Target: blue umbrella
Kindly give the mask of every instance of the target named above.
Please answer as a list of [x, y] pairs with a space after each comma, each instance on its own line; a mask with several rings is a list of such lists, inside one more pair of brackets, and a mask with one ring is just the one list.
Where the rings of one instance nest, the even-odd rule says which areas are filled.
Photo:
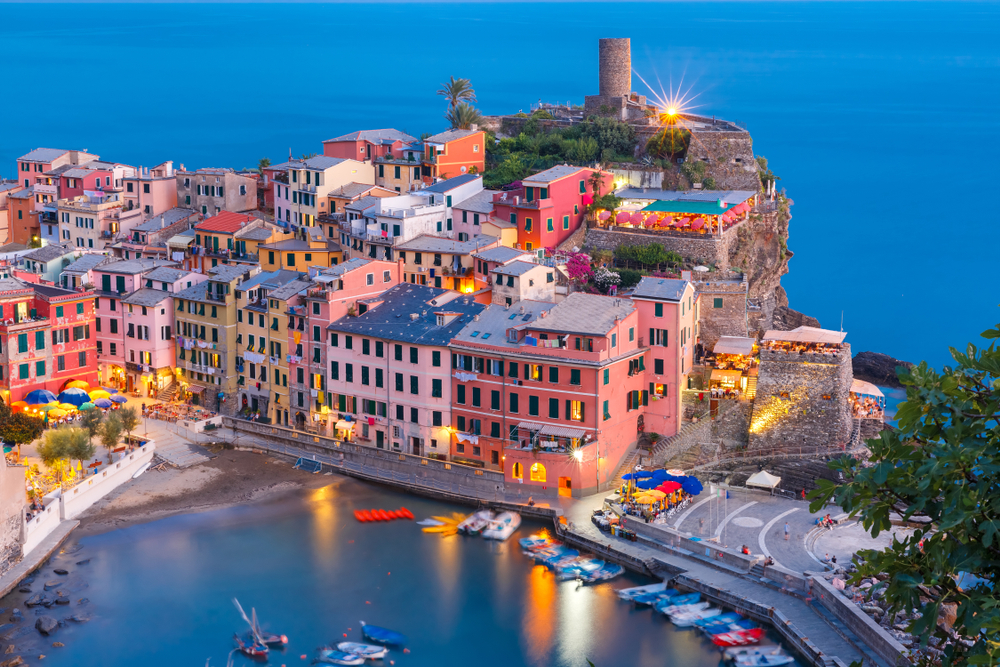
[[627, 481], [632, 479], [633, 477], [632, 473], [627, 473], [623, 475], [622, 476], [622, 480], [623, 480]]
[[23, 400], [30, 405], [38, 405], [47, 404], [57, 400], [56, 395], [47, 390], [33, 390], [27, 394], [27, 395]]
[[118, 393], [118, 389], [107, 387], [100, 387], [105, 391], [106, 391], [110, 394], [116, 394]]
[[703, 489], [703, 485], [697, 478], [690, 476], [683, 478], [682, 489], [687, 493], [691, 495], [699, 495]]
[[114, 405], [111, 400], [102, 398], [94, 401], [94, 405], [100, 408], [105, 409], [110, 408]]
[[110, 397], [111, 401], [122, 404], [127, 402], [127, 398], [120, 394], [115, 394]]
[[68, 403], [78, 407], [89, 400], [89, 396], [87, 392], [79, 388], [69, 388], [59, 394], [58, 399], [61, 403]]
[[649, 471], [637, 471], [635, 474], [635, 478], [640, 479], [644, 479], [653, 477], [653, 472]]
[[642, 489], [651, 489], [656, 487], [659, 483], [652, 479], [644, 479], [636, 483], [636, 487]]

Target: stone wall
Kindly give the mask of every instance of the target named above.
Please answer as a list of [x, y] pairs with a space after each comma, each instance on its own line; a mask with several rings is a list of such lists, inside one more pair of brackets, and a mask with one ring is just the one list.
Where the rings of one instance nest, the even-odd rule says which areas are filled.
[[0, 573], [5, 571], [22, 557], [22, 527], [25, 503], [25, 485], [24, 468], [19, 466], [8, 466], [4, 458], [0, 458]]
[[845, 343], [838, 354], [801, 354], [761, 350], [758, 381], [750, 427], [749, 445], [751, 449], [821, 452], [844, 447], [849, 441], [853, 424], [848, 405], [848, 396], [852, 379], [850, 346]]
[[753, 409], [753, 401], [741, 400], [722, 399], [718, 402], [728, 404], [716, 412], [717, 416], [712, 420], [712, 433], [714, 441], [722, 447], [723, 451], [744, 448], [748, 445], [750, 421]]
[[682, 421], [690, 421], [692, 417], [707, 417], [710, 411], [710, 406], [708, 393], [704, 391], [688, 390], [681, 390]]
[[599, 95], [604, 96], [628, 96], [632, 90], [631, 83], [631, 75], [630, 38], [601, 38], [599, 42]]
[[864, 443], [866, 440], [873, 439], [880, 437], [881, 432], [887, 428], [886, 424], [879, 418], [863, 418], [859, 420], [860, 422], [860, 443]]
[[676, 252], [696, 263], [705, 264], [714, 264], [720, 269], [729, 269], [729, 248], [735, 236], [731, 228], [720, 238], [710, 236], [672, 235], [668, 233], [645, 233], [628, 228], [612, 227], [610, 228], [588, 228], [584, 248], [590, 250], [612, 250], [621, 245], [646, 245], [652, 243], [661, 244], [665, 249]]
[[685, 160], [701, 160], [708, 163], [708, 175], [714, 178], [719, 189], [760, 191], [762, 186], [753, 152], [752, 139], [748, 131], [700, 131], [696, 129], [692, 131], [690, 146]]
[[721, 336], [737, 336], [744, 337], [748, 335], [747, 316], [747, 281], [722, 280], [716, 281], [695, 281], [695, 288], [700, 297], [698, 339], [706, 351], [711, 351]]

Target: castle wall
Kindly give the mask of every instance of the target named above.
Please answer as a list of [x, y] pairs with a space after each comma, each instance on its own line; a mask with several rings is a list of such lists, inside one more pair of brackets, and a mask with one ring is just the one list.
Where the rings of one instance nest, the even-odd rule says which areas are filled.
[[706, 351], [711, 351], [721, 336], [747, 336], [747, 283], [743, 281], [699, 281], [694, 283], [696, 291], [700, 296], [698, 339]]
[[709, 166], [708, 174], [714, 178], [718, 189], [723, 189], [759, 191], [762, 187], [756, 162], [754, 158], [751, 135], [745, 131], [705, 131], [693, 130], [686, 159], [702, 160], [708, 162]]
[[630, 38], [601, 38], [599, 42], [599, 95], [610, 97], [626, 97], [630, 94], [632, 86], [631, 73]]
[[748, 434], [754, 403], [747, 400], [732, 400], [722, 399], [725, 403], [733, 405], [724, 410], [717, 410], [717, 416], [712, 423], [712, 430], [713, 440], [722, 446], [723, 451], [746, 448], [748, 444]]
[[637, 232], [633, 229], [621, 227], [597, 228], [588, 229], [584, 248], [592, 250], [613, 250], [620, 245], [646, 245], [650, 243], [658, 243], [668, 250], [674, 251], [685, 257], [706, 265], [714, 264], [717, 269], [725, 270], [729, 268], [729, 249], [739, 225], [725, 231], [721, 239], [708, 235], [696, 237], [686, 234], [671, 235], [668, 231], [654, 234]]
[[844, 344], [837, 354], [805, 354], [778, 352], [764, 349], [760, 351], [759, 374], [749, 432], [749, 449], [758, 449], [817, 452], [843, 448], [849, 441], [853, 424], [848, 404], [848, 395], [853, 377], [849, 344]]

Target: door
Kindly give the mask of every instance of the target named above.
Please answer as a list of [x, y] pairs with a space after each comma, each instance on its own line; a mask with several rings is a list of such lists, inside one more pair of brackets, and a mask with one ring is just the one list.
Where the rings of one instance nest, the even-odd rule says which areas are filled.
[[412, 453], [417, 456], [422, 456], [422, 440], [416, 437], [412, 437]]
[[566, 497], [572, 497], [572, 480], [568, 477], [559, 477], [558, 481], [559, 485], [559, 495]]

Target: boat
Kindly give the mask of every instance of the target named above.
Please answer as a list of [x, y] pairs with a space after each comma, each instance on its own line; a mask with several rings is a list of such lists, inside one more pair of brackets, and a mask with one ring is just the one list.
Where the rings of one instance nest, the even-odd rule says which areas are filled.
[[489, 524], [482, 532], [483, 537], [487, 539], [494, 539], [504, 541], [508, 539], [512, 534], [521, 524], [521, 518], [519, 514], [511, 512], [500, 512]]
[[406, 641], [406, 637], [400, 633], [382, 627], [367, 624], [361, 620], [362, 630], [365, 637], [371, 641], [385, 645], [403, 645]]
[[528, 551], [532, 551], [550, 546], [556, 544], [547, 534], [543, 533], [534, 534], [519, 540], [520, 547]]
[[670, 597], [658, 602], [653, 605], [656, 610], [665, 613], [664, 609], [672, 607], [679, 607], [685, 605], [697, 603], [700, 601], [700, 594], [696, 593], [689, 593]]
[[740, 620], [743, 618], [737, 613], [731, 611], [710, 619], [706, 619], [696, 622], [696, 626], [704, 628], [712, 625], [721, 624], [730, 624]]
[[689, 613], [706, 609], [711, 605], [707, 602], [700, 602], [698, 603], [691, 603], [665, 606], [661, 607], [657, 607], [657, 611], [665, 615], [670, 616], [678, 615], [682, 613]]
[[581, 577], [585, 584], [597, 583], [611, 579], [620, 575], [624, 572], [624, 568], [620, 565], [615, 563], [605, 563], [599, 569]]
[[136, 479], [149, 469], [149, 468], [152, 463], [148, 462], [144, 464], [133, 474], [132, 479]]
[[665, 601], [678, 596], [682, 594], [676, 589], [665, 589], [664, 591], [648, 593], [637, 595], [632, 598], [632, 602], [639, 606], [655, 605], [660, 602]]
[[356, 654], [348, 653], [334, 649], [325, 648], [319, 650], [317, 662], [341, 665], [361, 665], [365, 663], [365, 658]]
[[771, 652], [767, 653], [748, 654], [736, 657], [734, 661], [738, 667], [766, 667], [784, 665], [794, 662], [794, 658], [788, 654]]
[[458, 531], [465, 534], [472, 535], [476, 535], [482, 532], [494, 518], [493, 512], [489, 510], [481, 510], [476, 512], [463, 521], [458, 526]]
[[552, 556], [541, 561], [545, 565], [553, 569], [557, 569], [560, 565], [571, 562], [580, 556], [579, 552], [575, 550], [567, 550], [562, 553]]
[[419, 526], [442, 526], [446, 523], [433, 518], [429, 518], [416, 522]]
[[340, 642], [335, 646], [338, 650], [368, 659], [377, 659], [384, 658], [389, 650], [384, 646], [351, 642]]
[[706, 626], [702, 628], [709, 636], [748, 629], [752, 629], [758, 626], [750, 619], [740, 619], [740, 620], [728, 623], [720, 623]]
[[713, 635], [711, 638], [712, 642], [718, 646], [743, 646], [758, 643], [763, 635], [763, 628], [754, 628], [752, 629], [746, 629]]
[[622, 589], [617, 590], [616, 593], [621, 600], [634, 600], [637, 596], [651, 594], [661, 594], [667, 590], [667, 586], [666, 582], [662, 582], [653, 584]]
[[571, 579], [584, 576], [599, 569], [606, 563], [602, 560], [588, 557], [580, 557], [570, 561], [562, 563], [555, 568], [558, 573], [560, 579]]
[[677, 614], [669, 617], [676, 627], [693, 627], [696, 621], [705, 619], [717, 616], [721, 614], [722, 610], [718, 608], [708, 608], [694, 612]]
[[252, 658], [266, 660], [269, 652], [268, 646], [256, 640], [256, 638], [251, 642], [246, 642], [236, 633], [234, 633], [234, 638], [237, 644], [238, 650], [245, 655]]
[[761, 654], [767, 654], [773, 656], [784, 655], [782, 647], [778, 646], [752, 647], [743, 646], [743, 647], [726, 648], [723, 653], [725, 660], [734, 661], [741, 656], [745, 656]]
[[544, 548], [537, 549], [531, 553], [532, 558], [537, 562], [542, 563], [547, 559], [570, 551], [570, 548], [560, 543], [553, 543], [552, 545]]

